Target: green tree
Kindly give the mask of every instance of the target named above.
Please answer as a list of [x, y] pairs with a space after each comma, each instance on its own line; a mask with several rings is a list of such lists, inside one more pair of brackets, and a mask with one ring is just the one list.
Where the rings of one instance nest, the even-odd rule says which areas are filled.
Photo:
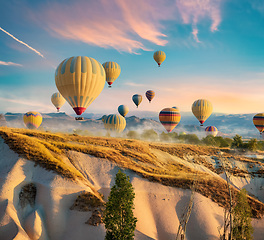
[[219, 145], [216, 138], [214, 136], [210, 135], [209, 135], [204, 138], [202, 140], [203, 143], [208, 146], [219, 146]]
[[159, 135], [160, 140], [163, 141], [170, 141], [171, 139], [171, 138], [167, 133], [163, 132]]
[[141, 135], [142, 138], [144, 139], [153, 141], [158, 140], [158, 134], [152, 129], [147, 129], [149, 130], [144, 130], [142, 134]]
[[106, 208], [103, 215], [103, 221], [105, 225], [106, 230], [106, 234], [105, 239], [108, 240], [130, 240], [134, 239], [134, 233], [136, 226], [137, 219], [135, 218], [133, 214], [135, 193], [132, 185], [129, 180], [128, 176], [120, 171], [116, 175], [115, 181], [115, 185], [111, 189], [110, 195], [106, 204]]
[[186, 143], [193, 144], [200, 144], [201, 141], [200, 140], [196, 134], [187, 134], [185, 135], [179, 136], [179, 138], [182, 137], [180, 138], [184, 138], [184, 140]]
[[241, 136], [237, 134], [237, 136], [236, 134], [234, 138], [233, 136], [233, 141], [231, 145], [232, 148], [243, 148], [243, 145], [242, 136]]
[[258, 139], [253, 138], [255, 139], [251, 139], [246, 145], [247, 148], [252, 151], [256, 151], [258, 147], [257, 140]]
[[127, 137], [131, 139], [139, 139], [140, 136], [139, 136], [138, 132], [134, 131], [130, 131], [127, 133]]
[[251, 215], [252, 215], [250, 206], [247, 200], [247, 191], [243, 188], [237, 195], [237, 202], [234, 208], [233, 213], [233, 239], [236, 240], [249, 240], [253, 239], [252, 235], [254, 230], [251, 224]]

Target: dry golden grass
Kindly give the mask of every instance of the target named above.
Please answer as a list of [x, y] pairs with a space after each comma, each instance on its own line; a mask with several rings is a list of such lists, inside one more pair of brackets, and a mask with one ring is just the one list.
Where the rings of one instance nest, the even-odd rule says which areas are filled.
[[[183, 159], [188, 155], [195, 156], [196, 163], [204, 165], [214, 171], [213, 166], [203, 160], [200, 156], [216, 156], [219, 151], [219, 148], [181, 144], [169, 144], [153, 143], [136, 140], [129, 140], [114, 138], [92, 137], [64, 134], [60, 133], [56, 134], [35, 130], [17, 129], [0, 127], [0, 134], [11, 149], [20, 155], [40, 165], [48, 170], [52, 170], [65, 177], [72, 179], [84, 179], [83, 175], [74, 167], [74, 159], [70, 159], [69, 151], [75, 151], [94, 156], [100, 158], [104, 158], [117, 164], [121, 167], [129, 169], [146, 178], [151, 181], [158, 182], [164, 185], [189, 189], [193, 185], [194, 175], [197, 182], [196, 191], [211, 199], [223, 207], [228, 207], [228, 202], [229, 196], [225, 181], [217, 179], [207, 173], [199, 172], [175, 161], [165, 161], [156, 157], [153, 153], [153, 149], [165, 152]], [[251, 204], [252, 210], [254, 217], [261, 217], [264, 213], [264, 204], [249, 196], [248, 198]], [[62, 156], [67, 157], [72, 161], [73, 165], [69, 165], [63, 162]], [[225, 153], [226, 158], [233, 155], [229, 153]]]

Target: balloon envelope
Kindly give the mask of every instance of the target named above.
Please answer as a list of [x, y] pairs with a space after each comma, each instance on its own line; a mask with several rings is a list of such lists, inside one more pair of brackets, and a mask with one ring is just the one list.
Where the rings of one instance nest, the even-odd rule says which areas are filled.
[[136, 106], [138, 107], [139, 105], [142, 101], [142, 96], [138, 94], [136, 94], [132, 96], [132, 99]]
[[155, 96], [155, 92], [151, 90], [148, 90], [145, 94], [147, 98], [149, 101], [150, 103], [151, 101], [154, 97]]
[[253, 123], [255, 126], [259, 131], [261, 134], [264, 130], [264, 113], [260, 113], [256, 114], [253, 118]]
[[111, 61], [103, 63], [103, 66], [105, 70], [106, 74], [106, 82], [108, 83], [109, 87], [111, 86], [114, 81], [118, 78], [121, 72], [121, 68], [120, 68], [119, 64], [115, 63], [117, 62], [112, 62]]
[[58, 93], [54, 93], [51, 97], [51, 101], [56, 108], [59, 113], [60, 108], [64, 105], [65, 101], [66, 101], [61, 94], [57, 92]]
[[212, 126], [209, 126], [205, 128], [205, 131], [207, 135], [211, 135], [215, 137], [218, 133], [218, 129], [216, 127]]
[[159, 119], [160, 121], [167, 131], [167, 132], [171, 132], [178, 124], [180, 122], [181, 116], [179, 111], [173, 108], [165, 108], [161, 110], [159, 114]]
[[111, 114], [107, 116], [104, 123], [106, 130], [114, 131], [120, 133], [124, 130], [126, 126], [126, 122], [125, 118], [118, 114]]
[[105, 71], [103, 67], [99, 62], [92, 58], [84, 56], [78, 56], [69, 58], [68, 58], [61, 62], [57, 68], [55, 74], [55, 82], [58, 89], [61, 94], [66, 100], [73, 108], [77, 115], [81, 115], [92, 102], [96, 99], [103, 89], [105, 84]]
[[162, 62], [166, 59], [166, 55], [165, 52], [161, 51], [156, 51], [153, 56], [154, 60], [157, 62], [158, 66], [160, 66]]
[[26, 113], [25, 113], [23, 117], [24, 122], [27, 127], [27, 128], [32, 129], [36, 129], [41, 125], [42, 121], [42, 116], [39, 112], [31, 111]]
[[108, 115], [103, 115], [102, 118], [102, 122], [104, 122], [107, 116]]
[[199, 99], [194, 102], [192, 106], [192, 111], [194, 115], [198, 120], [201, 124], [202, 127], [203, 125], [203, 124], [206, 120], [211, 114], [213, 110], [212, 104], [207, 100], [205, 99]]
[[118, 107], [118, 111], [120, 114], [121, 115], [124, 117], [126, 116], [129, 111], [129, 108], [125, 105], [121, 105]]

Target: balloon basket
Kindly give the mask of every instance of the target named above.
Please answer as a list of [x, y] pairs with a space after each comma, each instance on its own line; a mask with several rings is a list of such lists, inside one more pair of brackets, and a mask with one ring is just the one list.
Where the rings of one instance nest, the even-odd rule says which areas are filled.
[[75, 120], [78, 121], [84, 120], [84, 118], [82, 117], [75, 117]]

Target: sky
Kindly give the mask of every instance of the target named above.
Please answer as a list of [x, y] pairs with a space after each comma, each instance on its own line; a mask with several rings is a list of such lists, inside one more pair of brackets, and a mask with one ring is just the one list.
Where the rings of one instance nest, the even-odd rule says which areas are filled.
[[[194, 101], [201, 98], [209, 100], [213, 105], [214, 113], [255, 113], [264, 112], [264, 0], [111, 0], [44, 0], [40, 1], [28, 0], [1, 0], [0, 15], [0, 112], [18, 112], [37, 111], [45, 113], [56, 111], [50, 100], [51, 95], [57, 91], [54, 77], [56, 67], [66, 58], [73, 56], [86, 56], [94, 58], [100, 62], [115, 61], [121, 66], [121, 74], [109, 89], [106, 84], [102, 92], [86, 110], [88, 112], [107, 114], [116, 113], [119, 105], [127, 105], [131, 111], [153, 111], [158, 112], [167, 107], [177, 106], [181, 111], [189, 112]], [[164, 51], [167, 57], [159, 69], [153, 58], [153, 53], [158, 50]], [[137, 110], [131, 99], [133, 94], [143, 94], [143, 101]], [[145, 97], [146, 90], [154, 90], [156, 95], [150, 105]], [[69, 114], [75, 114], [67, 102], [61, 110]]]

